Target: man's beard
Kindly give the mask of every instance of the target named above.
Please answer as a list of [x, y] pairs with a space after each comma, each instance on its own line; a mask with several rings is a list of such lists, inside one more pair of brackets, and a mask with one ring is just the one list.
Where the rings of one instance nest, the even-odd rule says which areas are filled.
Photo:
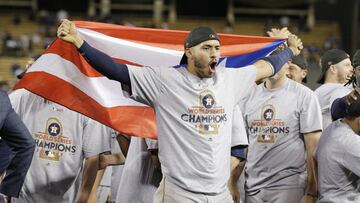
[[202, 70], [206, 68], [207, 67], [203, 66], [201, 62], [200, 61], [200, 60], [195, 59], [194, 61], [194, 65], [198, 70]]

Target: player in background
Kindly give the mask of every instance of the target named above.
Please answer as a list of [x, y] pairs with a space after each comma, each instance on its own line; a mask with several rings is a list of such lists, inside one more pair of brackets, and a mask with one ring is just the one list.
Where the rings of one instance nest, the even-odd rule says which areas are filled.
[[322, 112], [323, 120], [323, 128], [325, 129], [331, 122], [331, 115], [330, 110], [332, 103], [336, 98], [344, 96], [344, 94], [340, 95], [336, 92], [337, 89], [342, 87], [352, 76], [353, 72], [353, 68], [349, 56], [345, 51], [337, 49], [331, 49], [333, 50], [326, 51], [321, 58], [320, 61], [322, 72], [321, 76], [317, 82], [323, 84], [314, 91], [318, 97], [320, 104]]
[[312, 155], [315, 149], [322, 130], [322, 124], [320, 107], [315, 93], [303, 85], [290, 79], [287, 76], [290, 65], [290, 59], [277, 74], [269, 78], [265, 79], [265, 82], [255, 87], [245, 105], [244, 116], [248, 128], [249, 142], [247, 161], [245, 168], [245, 201], [250, 203], [261, 202], [316, 202], [317, 193], [316, 182], [313, 173], [314, 165]]
[[[34, 202], [38, 203], [47, 202], [86, 202], [94, 182], [99, 165], [99, 154], [109, 150], [109, 136], [110, 130], [99, 123], [91, 119], [57, 104], [42, 98], [24, 89], [18, 89], [10, 94], [10, 99], [15, 110], [27, 127], [35, 140], [36, 148], [31, 166], [25, 180], [19, 199], [13, 200], [11, 202], [25, 202], [29, 203]], [[72, 186], [78, 178], [82, 178], [81, 180], [80, 189]]]

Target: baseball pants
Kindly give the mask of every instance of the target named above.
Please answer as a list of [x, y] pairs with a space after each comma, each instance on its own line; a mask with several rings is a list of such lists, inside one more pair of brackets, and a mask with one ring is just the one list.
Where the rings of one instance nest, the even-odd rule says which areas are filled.
[[302, 188], [296, 188], [292, 189], [282, 190], [277, 190], [261, 189], [258, 193], [251, 195], [248, 193], [246, 193], [245, 198], [245, 203], [271, 203], [275, 202], [278, 203], [300, 203], [301, 200], [304, 195], [304, 189]]
[[232, 196], [231, 197], [229, 190], [225, 190], [227, 191], [218, 195], [208, 195], [190, 192], [183, 189], [170, 182], [164, 177], [161, 182], [154, 196], [154, 203], [233, 203]]

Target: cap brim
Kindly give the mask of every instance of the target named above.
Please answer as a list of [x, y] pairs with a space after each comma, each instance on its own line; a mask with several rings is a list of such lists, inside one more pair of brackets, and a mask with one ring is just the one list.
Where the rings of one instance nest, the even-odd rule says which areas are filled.
[[184, 53], [182, 57], [179, 65], [187, 64], [187, 57], [185, 53]]

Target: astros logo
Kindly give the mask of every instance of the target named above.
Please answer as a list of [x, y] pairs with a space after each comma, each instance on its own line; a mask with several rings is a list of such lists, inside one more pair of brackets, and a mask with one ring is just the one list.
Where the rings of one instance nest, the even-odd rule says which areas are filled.
[[275, 110], [273, 106], [271, 105], [267, 105], [263, 107], [262, 114], [262, 118], [266, 120], [267, 121], [271, 121], [275, 116]]
[[59, 120], [53, 117], [52, 117], [48, 119], [46, 124], [47, 128], [46, 126], [46, 131], [49, 135], [54, 136], [58, 136], [62, 134], [62, 128], [61, 124]]
[[209, 109], [210, 109], [215, 105], [215, 101], [214, 97], [210, 91], [204, 91], [206, 92], [202, 92], [200, 96], [202, 105], [206, 108]]

